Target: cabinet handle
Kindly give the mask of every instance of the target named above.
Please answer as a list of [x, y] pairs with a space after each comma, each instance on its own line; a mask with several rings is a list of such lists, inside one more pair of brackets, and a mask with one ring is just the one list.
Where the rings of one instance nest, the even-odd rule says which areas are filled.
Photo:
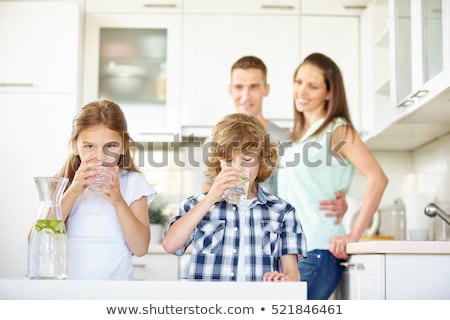
[[144, 4], [142, 5], [146, 8], [175, 8], [178, 6], [175, 4], [161, 4], [163, 3], [159, 4], [158, 3], [154, 4]]
[[343, 262], [339, 264], [342, 266], [348, 268], [354, 267], [359, 270], [364, 270], [365, 268], [364, 264], [362, 263]]
[[0, 83], [0, 87], [32, 87], [35, 85], [32, 83]]
[[134, 266], [132, 267], [139, 268], [146, 268], [146, 264], [137, 263], [132, 265]]
[[294, 6], [292, 5], [261, 5], [261, 8], [264, 9], [272, 9], [289, 10], [293, 10], [294, 8]]
[[412, 95], [411, 95], [410, 99], [419, 98], [419, 99], [422, 98], [428, 94], [430, 92], [427, 90], [418, 90], [417, 92]]
[[407, 107], [415, 102], [414, 101], [414, 100], [408, 98], [406, 99], [396, 106], [399, 108], [403, 107]]

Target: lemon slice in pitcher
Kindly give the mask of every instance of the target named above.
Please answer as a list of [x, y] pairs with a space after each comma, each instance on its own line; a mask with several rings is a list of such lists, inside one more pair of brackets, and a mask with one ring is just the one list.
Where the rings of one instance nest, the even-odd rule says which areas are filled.
[[37, 220], [35, 226], [35, 230], [38, 232], [45, 232], [49, 234], [64, 234], [65, 232], [64, 223], [60, 220]]

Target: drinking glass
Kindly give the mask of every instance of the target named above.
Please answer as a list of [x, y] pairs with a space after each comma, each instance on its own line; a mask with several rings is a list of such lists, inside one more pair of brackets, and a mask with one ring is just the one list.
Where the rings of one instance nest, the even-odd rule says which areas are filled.
[[236, 187], [225, 190], [224, 195], [224, 199], [229, 203], [234, 204], [238, 204], [247, 199], [248, 190], [249, 186], [249, 180], [250, 172], [248, 168], [241, 168], [240, 174], [239, 181]]

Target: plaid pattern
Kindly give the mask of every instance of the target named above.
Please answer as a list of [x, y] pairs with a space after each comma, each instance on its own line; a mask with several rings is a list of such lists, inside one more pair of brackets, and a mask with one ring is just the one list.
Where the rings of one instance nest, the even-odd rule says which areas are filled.
[[[236, 281], [239, 250], [245, 250], [245, 281], [262, 281], [263, 274], [270, 271], [282, 271], [279, 259], [282, 255], [291, 254], [306, 255], [306, 244], [301, 224], [294, 208], [287, 202], [269, 193], [259, 186], [258, 197], [253, 200], [247, 212], [239, 212], [238, 207], [222, 200], [210, 208], [182, 248], [174, 254], [183, 255], [192, 242], [191, 262], [188, 276], [190, 280], [207, 280]], [[169, 221], [167, 228], [204, 198], [205, 194], [188, 197], [183, 203], [179, 213]], [[239, 248], [239, 219], [245, 219], [245, 245]]]

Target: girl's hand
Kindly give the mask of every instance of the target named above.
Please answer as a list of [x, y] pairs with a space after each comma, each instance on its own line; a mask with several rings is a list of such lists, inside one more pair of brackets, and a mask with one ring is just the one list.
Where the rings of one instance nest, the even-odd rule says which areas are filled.
[[356, 242], [360, 239], [353, 237], [349, 234], [348, 234], [332, 238], [330, 244], [329, 250], [332, 254], [332, 255], [338, 259], [340, 259], [344, 260], [348, 258], [348, 256], [346, 252], [346, 247], [347, 243]]
[[101, 171], [101, 169], [95, 169], [100, 166], [101, 166], [102, 162], [101, 160], [97, 160], [95, 156], [93, 156], [84, 161], [82, 161], [79, 167], [75, 173], [74, 178], [69, 188], [70, 189], [78, 194], [80, 194], [91, 184], [95, 182], [94, 176], [99, 174]]
[[271, 282], [280, 281], [288, 281], [288, 279], [287, 275], [284, 274], [276, 271], [272, 271], [270, 272], [266, 272], [263, 276], [263, 281], [273, 281]]
[[104, 174], [104, 178], [100, 181], [106, 184], [106, 185], [100, 188], [100, 192], [101, 192], [107, 196], [112, 204], [117, 203], [123, 199], [120, 188], [120, 184], [118, 176], [119, 170], [118, 166], [112, 167], [104, 167], [101, 174]]

